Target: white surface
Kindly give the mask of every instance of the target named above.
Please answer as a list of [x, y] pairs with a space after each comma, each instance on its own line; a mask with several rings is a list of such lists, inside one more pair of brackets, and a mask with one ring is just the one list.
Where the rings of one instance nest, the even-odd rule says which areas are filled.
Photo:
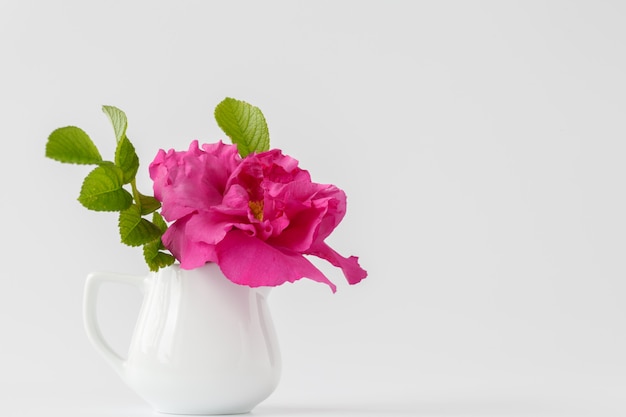
[[[349, 194], [348, 216], [329, 241], [340, 253], [358, 255], [371, 276], [358, 286], [340, 285], [336, 296], [323, 286], [304, 281], [276, 289], [269, 300], [283, 354], [283, 377], [276, 392], [253, 413], [257, 415], [381, 415], [458, 416], [499, 415], [625, 415], [626, 363], [625, 305], [626, 195], [626, 51], [626, 6], [621, 2], [464, 2], [280, 1], [253, 2], [1, 1], [0, 6], [0, 112], [2, 123], [2, 202], [4, 275], [0, 287], [0, 409], [7, 416], [139, 416], [151, 414], [89, 345], [81, 324], [82, 290], [87, 273], [97, 270], [144, 274], [140, 251], [118, 244], [115, 215], [88, 212], [75, 201], [86, 168], [60, 165], [43, 157], [46, 136], [57, 127], [74, 123], [86, 130], [109, 158], [115, 142], [100, 105], [117, 105], [129, 115], [129, 133], [142, 162], [141, 190], [149, 191], [147, 166], [159, 147], [185, 149], [193, 138], [213, 142], [223, 137], [212, 117], [213, 107], [227, 95], [259, 105], [268, 120], [273, 145], [300, 160], [316, 181], [336, 183]], [[125, 351], [137, 312], [138, 294], [113, 286], [102, 294], [103, 329], [120, 353]], [[333, 281], [342, 284], [339, 272], [323, 266]]]

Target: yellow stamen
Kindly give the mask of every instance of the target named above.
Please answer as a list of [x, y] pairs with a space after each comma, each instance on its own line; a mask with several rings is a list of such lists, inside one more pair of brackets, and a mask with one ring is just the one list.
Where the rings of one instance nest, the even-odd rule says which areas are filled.
[[249, 206], [251, 210], [253, 215], [257, 220], [262, 221], [263, 221], [263, 212], [264, 204], [263, 200], [259, 200], [261, 201], [249, 201]]

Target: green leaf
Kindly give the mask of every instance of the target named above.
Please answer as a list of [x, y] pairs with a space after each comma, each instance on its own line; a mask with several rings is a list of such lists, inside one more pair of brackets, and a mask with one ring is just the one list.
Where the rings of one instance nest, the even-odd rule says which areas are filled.
[[119, 229], [122, 242], [127, 245], [132, 246], [139, 246], [153, 241], [160, 238], [162, 234], [161, 229], [151, 222], [141, 217], [140, 208], [136, 205], [131, 205], [129, 208], [121, 212], [119, 218]]
[[122, 187], [123, 174], [121, 169], [109, 162], [104, 162], [88, 174], [83, 183], [78, 200], [82, 205], [91, 210], [100, 211], [119, 211], [127, 209], [132, 203], [132, 195]]
[[155, 198], [151, 196], [147, 196], [140, 193], [138, 193], [139, 197], [139, 201], [141, 208], [141, 214], [146, 215], [154, 212], [161, 207], [161, 203]]
[[264, 117], [260, 109], [245, 102], [231, 98], [225, 98], [215, 109], [215, 117], [218, 124], [223, 131], [229, 136], [233, 143], [237, 145], [240, 155], [244, 157], [253, 152], [261, 152], [269, 150], [269, 131]]
[[131, 182], [136, 176], [139, 166], [139, 160], [134, 147], [125, 135], [117, 144], [115, 155], [115, 164], [123, 171], [123, 183], [126, 184]]
[[97, 164], [101, 162], [102, 158], [97, 148], [87, 134], [80, 128], [73, 126], [67, 126], [55, 130], [49, 135], [46, 147], [46, 156], [50, 158], [64, 163], [85, 164]]
[[127, 117], [123, 111], [113, 106], [104, 105], [102, 108], [103, 112], [108, 116], [110, 120], [114, 130], [117, 142], [121, 141], [121, 139], [125, 137], [125, 135], [127, 128]]
[[160, 228], [163, 233], [168, 229], [168, 225], [167, 224], [160, 213], [156, 212], [153, 215], [152, 221], [156, 226]]
[[[173, 256], [162, 251], [165, 248], [162, 242], [161, 238], [160, 238], [152, 242], [145, 244], [143, 248], [144, 257], [151, 271], [156, 271], [161, 268], [168, 266], [174, 263], [176, 259]], [[158, 212], [154, 212], [153, 215], [152, 221], [161, 231], [163, 233], [167, 230], [168, 226], [163, 218]]]
[[160, 240], [146, 244], [143, 248], [144, 258], [150, 270], [155, 272], [162, 268], [173, 264], [176, 259], [171, 255], [161, 251], [159, 249]]

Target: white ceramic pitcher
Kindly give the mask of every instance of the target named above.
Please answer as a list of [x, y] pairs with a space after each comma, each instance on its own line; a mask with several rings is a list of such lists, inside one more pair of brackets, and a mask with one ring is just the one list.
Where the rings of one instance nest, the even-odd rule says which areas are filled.
[[[128, 386], [160, 412], [175, 414], [234, 414], [247, 412], [270, 395], [278, 383], [281, 365], [277, 339], [266, 301], [269, 287], [252, 288], [235, 284], [226, 279], [216, 264], [208, 264], [195, 270], [183, 270], [176, 264], [144, 277], [104, 273], [93, 273], [88, 276], [85, 287], [84, 318], [87, 335], [95, 347], [115, 369]], [[115, 282], [133, 285], [144, 291], [144, 298], [126, 360], [119, 356], [104, 340], [98, 324], [96, 312], [98, 289], [102, 283]]]

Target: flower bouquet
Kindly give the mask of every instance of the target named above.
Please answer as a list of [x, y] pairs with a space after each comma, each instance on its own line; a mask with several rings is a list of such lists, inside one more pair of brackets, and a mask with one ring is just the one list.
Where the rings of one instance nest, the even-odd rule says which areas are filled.
[[329, 285], [333, 290], [337, 287], [303, 255], [317, 256], [340, 268], [350, 284], [359, 283], [366, 275], [355, 257], [344, 258], [324, 242], [346, 214], [346, 194], [336, 186], [314, 183], [308, 172], [298, 167], [298, 161], [276, 149], [270, 149], [268, 128], [261, 110], [243, 101], [227, 98], [215, 108], [215, 119], [234, 144], [216, 143], [199, 145], [195, 139], [187, 151], [159, 150], [149, 167], [150, 178], [154, 181], [153, 196], [144, 195], [137, 190], [135, 179], [139, 166], [139, 160], [127, 135], [127, 116], [116, 107], [103, 106], [103, 110], [111, 121], [117, 142], [114, 161], [103, 160], [96, 146], [82, 129], [72, 126], [56, 129], [49, 137], [46, 147], [46, 156], [64, 163], [97, 165], [84, 180], [78, 200], [87, 209], [99, 211], [118, 211], [121, 242], [131, 246], [143, 246], [143, 253], [150, 270], [154, 271], [178, 261], [182, 269], [194, 269], [208, 262], [216, 263], [228, 279], [235, 283], [253, 287], [278, 285], [305, 277]]
[[[105, 273], [92, 273], [86, 282], [84, 316], [88, 336], [95, 346], [134, 390], [158, 410], [171, 413], [200, 414], [238, 413], [248, 411], [270, 394], [278, 382], [280, 359], [274, 330], [265, 301], [269, 287], [306, 278], [328, 285], [334, 293], [336, 287], [306, 256], [316, 256], [341, 269], [349, 284], [356, 284], [368, 275], [354, 256], [343, 257], [324, 242], [346, 214], [346, 194], [336, 186], [313, 182], [309, 173], [298, 166], [298, 161], [276, 149], [270, 149], [268, 127], [261, 111], [248, 103], [227, 97], [215, 109], [215, 120], [233, 144], [219, 142], [201, 145], [194, 139], [186, 151], [159, 150], [148, 169], [153, 183], [153, 195], [142, 194], [135, 183], [140, 161], [127, 134], [127, 117], [121, 110], [112, 106], [102, 106], [112, 124], [117, 144], [113, 161], [104, 160], [95, 144], [83, 130], [74, 126], [63, 127], [51, 132], [46, 145], [46, 157], [65, 163], [95, 165], [83, 181], [78, 200], [86, 208], [97, 211], [119, 212], [119, 231], [123, 244], [143, 248], [143, 255], [151, 273], [147, 278]], [[122, 282], [139, 287], [146, 294], [127, 357], [123, 358], [108, 346], [98, 327], [95, 307], [99, 285], [108, 281]]]

